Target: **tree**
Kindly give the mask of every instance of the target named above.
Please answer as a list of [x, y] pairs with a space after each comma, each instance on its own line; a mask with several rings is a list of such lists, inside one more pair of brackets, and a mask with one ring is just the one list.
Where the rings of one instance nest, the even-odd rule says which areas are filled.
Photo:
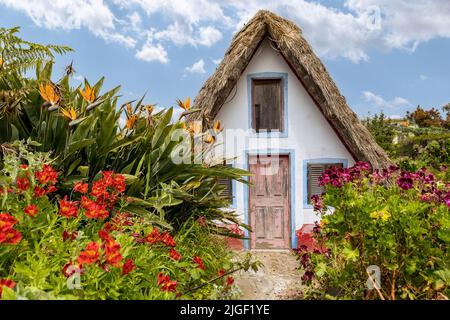
[[372, 134], [379, 145], [385, 150], [389, 152], [393, 150], [392, 146], [392, 142], [395, 135], [395, 130], [391, 123], [391, 120], [387, 118], [382, 111], [379, 115], [375, 115], [372, 117], [367, 117], [363, 122], [364, 124]]
[[409, 120], [414, 122], [420, 127], [442, 127], [443, 123], [439, 110], [435, 108], [431, 108], [430, 110], [425, 110], [419, 105], [416, 110], [411, 113], [408, 111], [406, 116]]

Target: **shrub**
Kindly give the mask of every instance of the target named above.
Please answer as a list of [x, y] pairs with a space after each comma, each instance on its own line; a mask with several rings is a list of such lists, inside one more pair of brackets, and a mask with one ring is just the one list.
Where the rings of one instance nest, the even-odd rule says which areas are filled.
[[[130, 214], [128, 207], [134, 205], [137, 200], [124, 194], [125, 187], [125, 176], [109, 171], [103, 171], [100, 176], [91, 183], [77, 182], [69, 195], [62, 197], [54, 193], [58, 187], [61, 173], [52, 168], [48, 154], [28, 152], [22, 144], [15, 143], [19, 150], [5, 156], [3, 170], [0, 176], [0, 288], [4, 299], [170, 299], [205, 298], [209, 296], [232, 297], [234, 291], [224, 275], [245, 268], [256, 267], [248, 258], [231, 263], [232, 255], [225, 246], [222, 239], [213, 236], [203, 220], [187, 219], [176, 233], [171, 232], [166, 223], [149, 215], [139, 216]], [[202, 289], [202, 295], [197, 296], [197, 289]]]
[[[450, 293], [450, 185], [448, 181], [440, 181], [431, 173], [424, 168], [414, 172], [401, 171], [396, 167], [392, 166], [388, 169], [370, 172], [368, 164], [359, 163], [350, 169], [332, 168], [324, 174], [321, 181], [326, 187], [326, 193], [321, 197], [314, 197], [315, 208], [323, 219], [314, 229], [314, 234], [318, 247], [312, 252], [307, 252], [304, 247], [299, 249], [299, 258], [304, 272], [303, 279], [309, 284], [306, 293], [307, 297], [322, 298], [385, 299], [431, 299], [448, 297]], [[375, 290], [368, 290], [367, 284], [370, 271], [369, 266], [377, 266], [380, 270], [380, 282]]]

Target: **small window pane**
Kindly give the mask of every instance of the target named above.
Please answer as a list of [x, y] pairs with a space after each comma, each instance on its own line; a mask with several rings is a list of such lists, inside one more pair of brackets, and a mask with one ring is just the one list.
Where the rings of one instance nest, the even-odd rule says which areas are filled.
[[307, 171], [307, 203], [311, 205], [311, 196], [316, 195], [321, 195], [324, 191], [324, 187], [319, 185], [319, 179], [326, 170], [332, 167], [338, 167], [342, 168], [344, 164], [340, 163], [326, 163], [322, 164], [308, 164]]
[[[224, 187], [220, 194], [221, 196], [228, 197], [230, 200], [230, 204], [232, 204], [233, 191], [232, 188], [232, 179], [226, 178], [219, 178], [218, 180], [218, 184]], [[228, 164], [225, 166], [232, 167], [232, 165], [230, 164]]]
[[265, 131], [277, 131], [279, 132], [284, 130], [283, 125], [283, 103], [281, 79], [254, 79], [252, 83], [252, 128], [256, 130], [256, 132]]

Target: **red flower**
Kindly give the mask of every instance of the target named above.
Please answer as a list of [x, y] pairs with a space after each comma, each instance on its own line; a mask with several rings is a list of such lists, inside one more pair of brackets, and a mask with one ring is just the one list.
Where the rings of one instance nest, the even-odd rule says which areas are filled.
[[106, 209], [106, 207], [107, 206], [93, 202], [88, 205], [87, 209], [84, 214], [88, 218], [92, 218], [90, 219], [97, 218], [103, 220], [109, 216], [109, 212]]
[[165, 282], [164, 282], [161, 288], [162, 291], [176, 292], [177, 281], [167, 281]]
[[90, 186], [86, 183], [81, 182], [83, 181], [78, 181], [80, 182], [75, 183], [73, 190], [75, 192], [80, 192], [78, 193], [86, 194], [88, 191], [88, 187]]
[[17, 186], [20, 190], [25, 191], [28, 189], [29, 189], [29, 181], [27, 177], [22, 177], [24, 178], [17, 178]]
[[193, 260], [198, 266], [200, 269], [204, 270], [205, 268], [202, 260], [199, 256], [195, 256]]
[[[68, 278], [69, 277], [73, 275], [78, 269], [81, 273], [82, 265], [73, 265], [73, 263], [71, 259], [62, 269], [62, 274], [63, 272], [64, 276]], [[70, 271], [68, 269], [70, 268]], [[71, 268], [69, 267], [73, 267]]]
[[14, 217], [7, 213], [0, 213], [0, 232], [3, 232], [8, 230], [12, 228], [14, 224], [18, 223], [17, 222], [17, 221]]
[[136, 266], [135, 265], [131, 259], [127, 259], [122, 268], [122, 275], [126, 275], [135, 269]]
[[160, 241], [160, 236], [159, 231], [155, 228], [153, 228], [151, 232], [151, 233], [146, 236], [146, 240], [149, 244], [153, 244], [159, 241]]
[[22, 170], [27, 170], [28, 168], [29, 167], [25, 164], [21, 164], [20, 167]]
[[123, 259], [121, 254], [120, 253], [121, 246], [118, 243], [113, 240], [106, 242], [106, 248], [105, 252], [106, 256], [106, 263], [111, 265], [117, 267]]
[[20, 242], [22, 238], [22, 237], [21, 233], [16, 230], [11, 228], [12, 229], [9, 229], [0, 233], [0, 244], [4, 243], [7, 244], [12, 244], [14, 245]]
[[99, 244], [96, 242], [89, 242], [84, 251], [81, 252], [78, 259], [78, 263], [81, 264], [91, 264], [97, 261], [99, 257]]
[[34, 189], [34, 197], [37, 198], [44, 196], [46, 194], [46, 190], [43, 188], [36, 186]]
[[50, 166], [46, 164], [45, 164], [42, 169], [41, 171], [36, 171], [35, 176], [39, 182], [39, 183], [44, 185], [49, 183], [53, 185], [57, 182], [58, 173]]
[[98, 234], [99, 234], [99, 236], [103, 241], [108, 242], [113, 240], [113, 239], [110, 235], [107, 230], [103, 229], [101, 230], [100, 230]]
[[35, 217], [38, 213], [38, 209], [36, 205], [32, 204], [31, 204], [26, 207], [25, 207], [24, 211], [27, 215], [31, 217]]
[[217, 275], [220, 277], [224, 275], [225, 274], [225, 270], [224, 269], [220, 269], [219, 271], [218, 269]]
[[165, 232], [162, 235], [161, 233], [160, 241], [164, 243], [167, 246], [171, 247], [175, 247], [176, 245], [176, 244], [173, 238], [169, 233]]
[[47, 194], [50, 193], [56, 192], [57, 190], [58, 189], [54, 186], [52, 185], [48, 187], [46, 191]]
[[90, 206], [95, 203], [95, 202], [88, 198], [89, 197], [83, 196], [81, 198], [81, 207], [85, 209], [88, 209], [89, 207]]
[[177, 281], [171, 281], [169, 275], [163, 275], [163, 273], [161, 271], [158, 275], [157, 281], [157, 285], [158, 287], [161, 286], [161, 290], [164, 291], [174, 292], [176, 291]]
[[125, 180], [126, 180], [125, 176], [124, 176], [120, 174], [115, 174], [114, 176], [113, 174], [113, 179], [112, 184], [115, 190], [120, 193], [124, 192], [126, 188]]
[[114, 172], [112, 171], [102, 171], [102, 178], [103, 182], [105, 185], [105, 187], [111, 186], [113, 183], [113, 176]]
[[227, 286], [229, 286], [233, 285], [234, 281], [234, 278], [232, 276], [228, 276], [227, 279]]
[[106, 198], [110, 195], [109, 194], [106, 188], [106, 185], [103, 180], [98, 180], [93, 183], [91, 191], [91, 196], [98, 198]]
[[72, 240], [72, 241], [76, 239], [78, 235], [78, 232], [74, 231], [75, 232], [67, 232], [65, 229], [62, 234], [63, 241]]
[[73, 217], [77, 217], [78, 213], [77, 211], [76, 202], [67, 200], [67, 194], [63, 199], [59, 201], [59, 204], [60, 208], [59, 213], [63, 216], [67, 217], [68, 218]]
[[169, 252], [170, 256], [173, 260], [178, 261], [181, 259], [181, 254], [174, 249], [172, 247]]
[[2, 295], [3, 286], [5, 286], [12, 289], [13, 288], [14, 288], [16, 284], [17, 283], [12, 280], [8, 279], [0, 279], [0, 299]]

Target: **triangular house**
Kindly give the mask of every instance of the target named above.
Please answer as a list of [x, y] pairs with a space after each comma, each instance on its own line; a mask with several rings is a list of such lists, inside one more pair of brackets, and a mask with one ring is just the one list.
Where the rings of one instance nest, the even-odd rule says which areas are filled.
[[[268, 11], [259, 11], [234, 37], [230, 46], [214, 74], [205, 82], [194, 102], [195, 106], [202, 109], [191, 120], [204, 118], [209, 125], [215, 120], [220, 120], [226, 130], [219, 139], [223, 148], [222, 153], [224, 158], [233, 158], [231, 165], [249, 170], [255, 175], [250, 179], [254, 187], [228, 184], [227, 191], [234, 197], [231, 205], [253, 229], [249, 240], [244, 243], [247, 248], [288, 248], [297, 246], [299, 231], [307, 229], [317, 220], [309, 200], [310, 196], [322, 192], [317, 178], [330, 165], [350, 166], [357, 161], [367, 161], [375, 168], [384, 167], [390, 163], [385, 151], [379, 146], [348, 105], [324, 66], [303, 37], [301, 31], [294, 23]], [[275, 173], [267, 174], [267, 168], [277, 167]]]

